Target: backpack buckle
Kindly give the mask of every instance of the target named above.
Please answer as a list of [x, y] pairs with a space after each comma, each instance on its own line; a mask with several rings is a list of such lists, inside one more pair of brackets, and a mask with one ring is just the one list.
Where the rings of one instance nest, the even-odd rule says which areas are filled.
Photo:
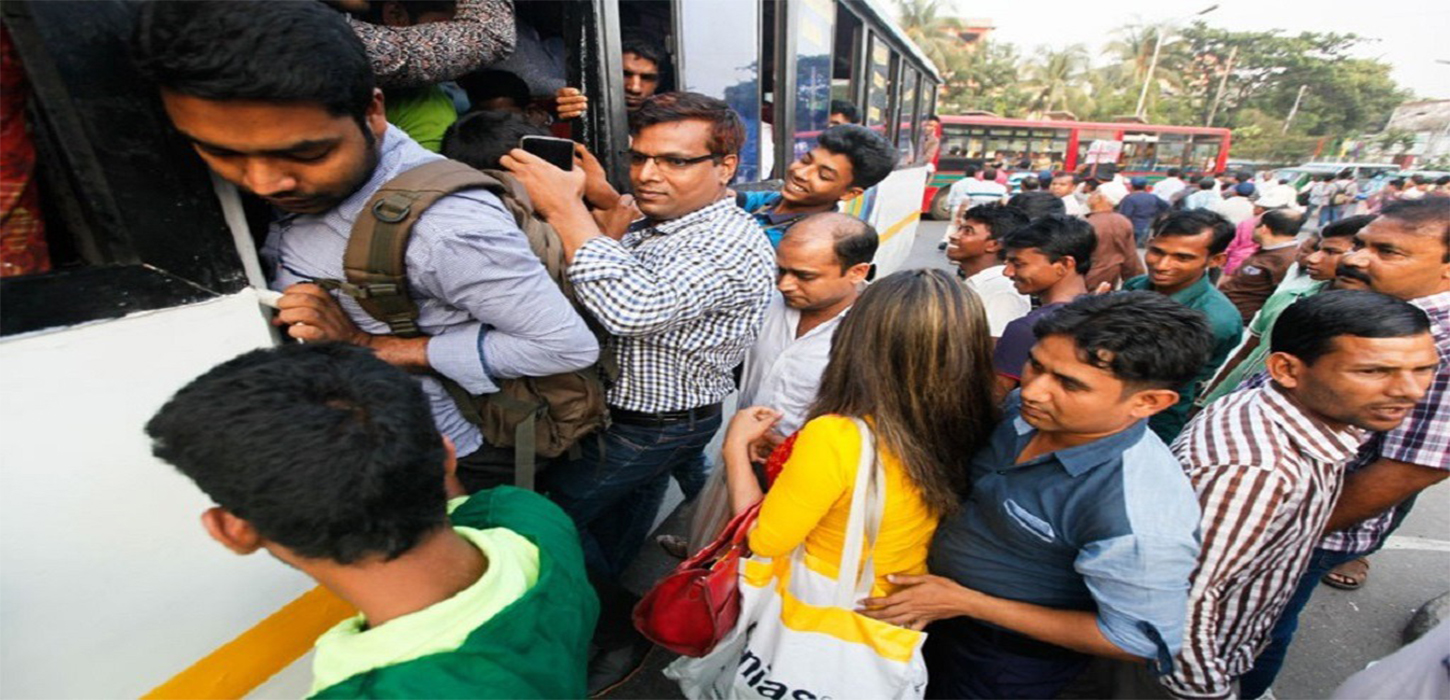
[[400, 204], [391, 202], [391, 198], [384, 198], [375, 202], [371, 210], [374, 217], [378, 220], [385, 223], [398, 223], [407, 218], [411, 210], [411, 203], [406, 201]]

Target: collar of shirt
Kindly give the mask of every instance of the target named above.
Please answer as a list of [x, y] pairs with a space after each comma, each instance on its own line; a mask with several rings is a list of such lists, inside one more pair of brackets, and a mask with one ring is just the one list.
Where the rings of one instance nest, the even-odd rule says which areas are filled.
[[[1197, 282], [1184, 289], [1169, 295], [1171, 299], [1191, 308], [1198, 308], [1195, 304], [1205, 295], [1214, 289], [1209, 280], [1209, 276], [1205, 273]], [[1140, 290], [1155, 291], [1148, 275], [1141, 275], [1124, 283], [1124, 288], [1135, 291]]]
[[1291, 240], [1290, 241], [1276, 245], [1270, 246], [1261, 246], [1259, 251], [1269, 251], [1278, 250], [1289, 247], [1301, 245], [1299, 240]]
[[1439, 336], [1450, 332], [1450, 307], [1450, 291], [1448, 291], [1410, 300], [1412, 304], [1422, 309], [1439, 328], [1435, 334]]
[[630, 226], [629, 233], [641, 240], [654, 236], [663, 236], [675, 233], [692, 225], [709, 221], [722, 213], [725, 209], [736, 206], [733, 197], [723, 197], [713, 203], [694, 211], [673, 219], [661, 221], [652, 220], [647, 218], [639, 220]]
[[1287, 437], [1295, 443], [1298, 448], [1318, 461], [1328, 463], [1344, 463], [1356, 455], [1368, 432], [1351, 426], [1336, 430], [1318, 418], [1311, 415], [1288, 397], [1278, 385], [1271, 382], [1260, 389], [1268, 417], [1283, 429]]
[[1010, 279], [1005, 276], [1005, 265], [999, 265], [981, 270], [969, 277], [965, 278], [965, 282], [975, 290], [986, 290], [991, 286], [1000, 284], [1002, 280], [1007, 280], [1008, 284], [1011, 284]]
[[1122, 431], [1085, 444], [1040, 455], [1026, 462], [1016, 463], [1017, 458], [1037, 431], [1020, 416], [1018, 409], [1014, 406], [1011, 412], [1015, 437], [1015, 444], [1010, 456], [1014, 463], [1001, 467], [1005, 469], [1015, 469], [1037, 465], [1053, 459], [1070, 475], [1076, 477], [1096, 467], [1118, 459], [1131, 446], [1140, 440], [1147, 427], [1146, 421], [1138, 421]]
[[418, 145], [395, 126], [389, 125], [381, 141], [379, 160], [367, 182], [331, 211], [347, 221], [355, 221], [369, 200], [381, 186], [404, 171], [434, 160], [441, 160], [442, 156], [430, 152]]

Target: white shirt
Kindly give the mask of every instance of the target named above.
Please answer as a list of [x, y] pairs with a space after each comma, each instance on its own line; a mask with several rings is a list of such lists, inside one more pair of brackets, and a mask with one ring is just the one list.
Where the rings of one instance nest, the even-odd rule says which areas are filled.
[[974, 177], [965, 177], [950, 186], [948, 197], [948, 204], [953, 214], [961, 204], [965, 203], [969, 206], [1000, 201], [1008, 195], [1007, 187], [997, 182], [978, 179]]
[[1079, 202], [1075, 194], [1070, 194], [1060, 198], [1064, 205], [1066, 215], [1084, 218], [1087, 212], [1085, 207]]
[[801, 312], [787, 306], [779, 293], [773, 295], [760, 333], [744, 360], [743, 378], [738, 406], [764, 405], [779, 410], [783, 414], [776, 427], [777, 432], [789, 436], [803, 425], [810, 407], [816, 398], [822, 374], [828, 362], [834, 333], [849, 308], [797, 338]]
[[1004, 275], [1005, 266], [1000, 265], [985, 269], [966, 279], [964, 284], [980, 298], [986, 311], [990, 334], [994, 338], [1000, 338], [1006, 326], [1011, 322], [1026, 315], [1031, 309], [1030, 298], [1018, 292], [1010, 279]]
[[1156, 195], [1163, 200], [1171, 203], [1174, 195], [1183, 190], [1186, 185], [1183, 180], [1176, 177], [1170, 177], [1162, 180], [1154, 185], [1152, 193]]
[[1240, 196], [1234, 196], [1215, 203], [1210, 209], [1222, 215], [1236, 226], [1246, 220], [1253, 217], [1253, 205], [1248, 198]]

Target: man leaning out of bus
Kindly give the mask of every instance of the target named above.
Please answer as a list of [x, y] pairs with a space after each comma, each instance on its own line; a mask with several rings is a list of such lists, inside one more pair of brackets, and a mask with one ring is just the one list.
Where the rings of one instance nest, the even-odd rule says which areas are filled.
[[543, 496], [504, 485], [469, 497], [455, 477], [454, 445], [436, 429], [424, 391], [403, 371], [387, 364], [366, 349], [338, 344], [293, 345], [252, 351], [214, 368], [180, 390], [145, 426], [157, 457], [176, 466], [217, 504], [202, 514], [207, 533], [231, 551], [245, 555], [261, 549], [306, 574], [361, 612], [323, 634], [316, 642], [311, 695], [324, 698], [560, 698], [584, 696], [586, 648], [598, 614], [598, 602], [586, 579], [579, 537], [569, 517]]
[[889, 175], [897, 163], [897, 152], [885, 137], [863, 126], [844, 124], [827, 128], [819, 137], [816, 146], [788, 166], [783, 186], [779, 192], [769, 191], [740, 192], [736, 196], [738, 205], [753, 216], [765, 231], [773, 247], [777, 247], [788, 228], [812, 214], [836, 210], [838, 203], [854, 199]]

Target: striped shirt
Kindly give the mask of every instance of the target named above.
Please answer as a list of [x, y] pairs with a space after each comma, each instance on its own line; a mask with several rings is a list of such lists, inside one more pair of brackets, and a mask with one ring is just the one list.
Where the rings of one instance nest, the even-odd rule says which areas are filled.
[[1296, 407], [1275, 384], [1233, 394], [1205, 408], [1171, 446], [1197, 492], [1202, 514], [1199, 566], [1192, 575], [1184, 643], [1173, 673], [1161, 680], [1174, 696], [1189, 698], [1226, 698], [1235, 695], [1233, 680], [1250, 669], [1305, 569], [1343, 484], [1343, 466], [1355, 455], [1365, 432], [1353, 427], [1334, 429]]
[[639, 224], [618, 241], [602, 236], [590, 240], [578, 250], [567, 272], [581, 302], [611, 335], [605, 345], [619, 366], [618, 377], [609, 388], [606, 402], [617, 408], [648, 413], [683, 410], [717, 403], [734, 390], [733, 371], [758, 336], [773, 289], [775, 258], [769, 241], [753, 218], [727, 198], [673, 220]]
[[[1450, 470], [1450, 291], [1433, 295], [1414, 299], [1409, 302], [1425, 311], [1431, 322], [1431, 331], [1435, 341], [1439, 364], [1427, 393], [1400, 425], [1389, 431], [1377, 434], [1365, 444], [1359, 455], [1347, 468], [1350, 474], [1382, 458], [1443, 470]], [[1349, 528], [1326, 535], [1318, 546], [1323, 549], [1344, 552], [1366, 552], [1377, 546], [1389, 531], [1397, 512], [1410, 506], [1402, 504]]]

